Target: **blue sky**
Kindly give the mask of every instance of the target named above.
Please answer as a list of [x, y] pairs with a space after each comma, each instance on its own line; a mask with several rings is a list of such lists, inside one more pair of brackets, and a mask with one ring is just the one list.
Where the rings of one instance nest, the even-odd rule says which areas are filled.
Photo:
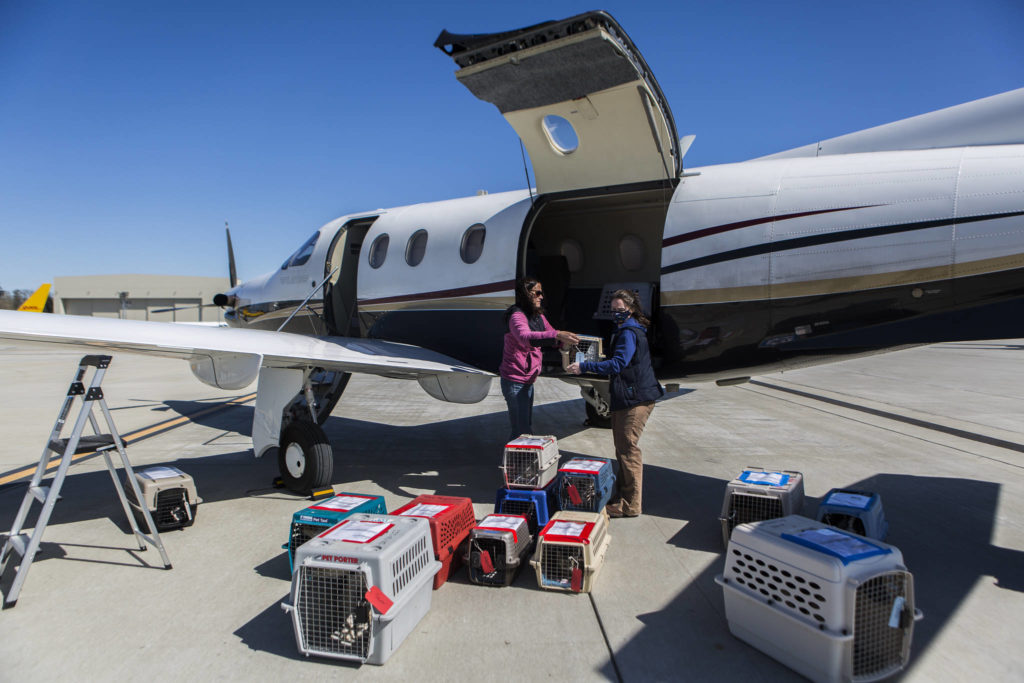
[[[453, 62], [431, 45], [442, 28], [459, 34], [503, 31], [598, 8], [581, 2], [261, 2], [96, 0], [92, 2], [0, 0], [0, 287], [31, 289], [55, 276], [110, 273], [226, 274], [223, 222], [230, 222], [241, 278], [272, 270], [318, 226], [345, 213], [526, 187], [517, 137], [492, 105], [479, 101], [455, 81]], [[687, 167], [743, 160], [1024, 86], [1024, 2], [1010, 0], [685, 2], [633, 2], [603, 5], [622, 24], [649, 63], [672, 107], [679, 134], [698, 136], [685, 161]]]

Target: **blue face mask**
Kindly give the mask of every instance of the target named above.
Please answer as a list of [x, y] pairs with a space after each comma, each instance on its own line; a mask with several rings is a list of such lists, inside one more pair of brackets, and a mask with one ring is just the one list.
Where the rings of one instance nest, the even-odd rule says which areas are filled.
[[621, 325], [630, 317], [630, 313], [627, 311], [615, 311], [613, 315], [613, 319], [616, 324]]

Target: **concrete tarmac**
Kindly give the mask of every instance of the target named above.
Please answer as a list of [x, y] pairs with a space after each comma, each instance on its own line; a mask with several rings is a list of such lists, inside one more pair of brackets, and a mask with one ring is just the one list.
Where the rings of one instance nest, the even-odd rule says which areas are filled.
[[[278, 464], [253, 458], [249, 436], [254, 386], [239, 392], [216, 391], [195, 381], [183, 362], [122, 354], [115, 356], [103, 388], [121, 434], [165, 425], [127, 449], [135, 468], [169, 463], [193, 475], [203, 500], [192, 528], [161, 534], [174, 569], [163, 570], [156, 551], [138, 552], [101, 458], [74, 464], [16, 607], [0, 612], [0, 681], [168, 679], [281, 680], [490, 680], [533, 679], [592, 680], [791, 681], [800, 676], [730, 635], [716, 575], [724, 568], [719, 516], [726, 483], [749, 465], [803, 471], [807, 498], [804, 513], [812, 517], [822, 496], [832, 487], [855, 487], [880, 492], [890, 524], [889, 542], [900, 548], [915, 581], [917, 606], [926, 615], [917, 625], [905, 681], [1021, 680], [1024, 674], [1024, 418], [1024, 340], [935, 345], [773, 375], [739, 386], [695, 385], [659, 402], [644, 433], [644, 516], [611, 521], [609, 555], [590, 595], [541, 591], [529, 566], [508, 589], [475, 586], [462, 573], [433, 593], [430, 611], [383, 667], [304, 657], [296, 649], [291, 619], [278, 607], [290, 590], [285, 542], [292, 513], [310, 503], [270, 485]], [[479, 517], [492, 511], [507, 420], [497, 383], [483, 403], [467, 406], [435, 402], [413, 382], [356, 376], [325, 427], [334, 444], [336, 490], [383, 495], [391, 511], [421, 493], [469, 496]], [[0, 342], [0, 533], [9, 529], [26, 488], [11, 477], [36, 463], [81, 352]], [[614, 457], [610, 431], [583, 426], [583, 405], [572, 385], [541, 379], [534, 414], [535, 432], [557, 435], [562, 453]]]

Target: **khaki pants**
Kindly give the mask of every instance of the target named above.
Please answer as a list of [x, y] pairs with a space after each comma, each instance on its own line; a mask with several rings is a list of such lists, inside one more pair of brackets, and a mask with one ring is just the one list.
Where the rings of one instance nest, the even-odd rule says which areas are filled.
[[650, 401], [636, 405], [628, 409], [611, 412], [613, 437], [616, 455], [619, 465], [618, 487], [621, 500], [621, 511], [627, 515], [639, 515], [641, 511], [642, 487], [642, 454], [638, 444], [642, 432], [654, 406], [654, 402]]

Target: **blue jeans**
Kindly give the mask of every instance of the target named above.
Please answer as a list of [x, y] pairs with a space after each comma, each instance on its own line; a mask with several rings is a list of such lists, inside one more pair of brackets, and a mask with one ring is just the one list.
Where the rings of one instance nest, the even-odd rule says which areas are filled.
[[508, 408], [510, 427], [509, 442], [522, 434], [532, 434], [532, 411], [534, 394], [533, 385], [513, 382], [504, 378], [500, 378], [500, 387]]

